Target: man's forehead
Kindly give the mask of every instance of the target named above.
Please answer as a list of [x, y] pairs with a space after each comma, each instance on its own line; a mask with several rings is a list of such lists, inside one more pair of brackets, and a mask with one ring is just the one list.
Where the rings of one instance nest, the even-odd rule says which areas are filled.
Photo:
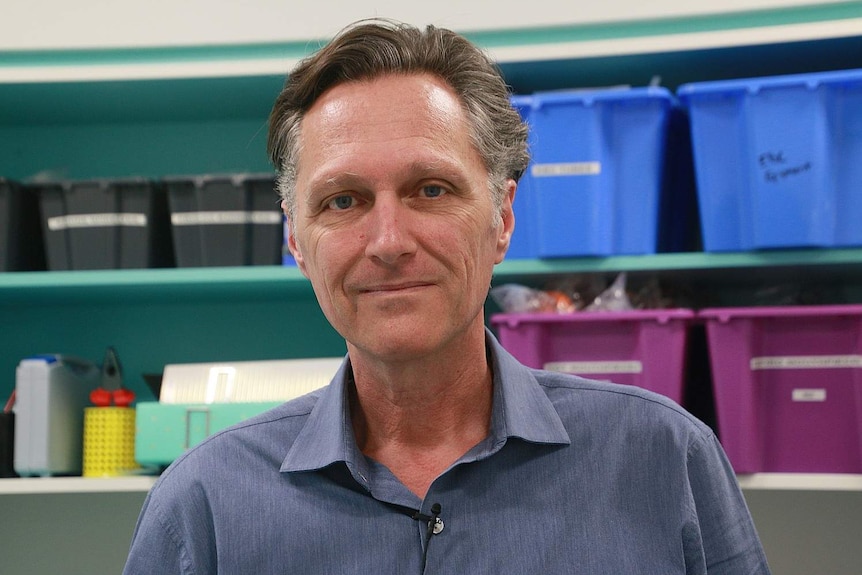
[[[431, 74], [420, 73], [418, 74], [389, 74], [378, 77], [340, 83], [324, 91], [309, 109], [305, 116], [327, 120], [337, 120], [373, 110], [385, 111], [386, 107], [407, 103], [416, 113], [425, 112], [445, 123], [451, 123], [455, 117], [464, 117], [464, 110], [456, 93], [445, 81]], [[382, 102], [386, 103], [384, 107], [378, 106]]]
[[396, 141], [411, 142], [421, 141], [423, 146], [450, 154], [455, 146], [466, 146], [472, 142], [466, 116], [456, 95], [442, 81], [431, 75], [402, 75], [340, 84], [325, 92], [303, 118], [298, 140], [299, 145], [298, 170], [313, 156], [315, 164], [333, 159], [332, 153], [341, 153], [358, 147], [387, 146]]

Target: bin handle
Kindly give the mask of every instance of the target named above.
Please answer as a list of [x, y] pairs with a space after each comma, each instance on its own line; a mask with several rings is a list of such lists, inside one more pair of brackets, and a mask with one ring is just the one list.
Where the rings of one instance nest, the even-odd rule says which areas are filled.
[[210, 436], [210, 409], [206, 406], [192, 406], [186, 408], [186, 424], [184, 449], [189, 449], [191, 441], [191, 421], [192, 413], [205, 413], [205, 437]]

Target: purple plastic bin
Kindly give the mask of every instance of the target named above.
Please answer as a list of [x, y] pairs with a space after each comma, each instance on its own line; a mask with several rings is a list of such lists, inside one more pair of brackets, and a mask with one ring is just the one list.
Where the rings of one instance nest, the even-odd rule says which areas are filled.
[[690, 310], [674, 309], [670, 310], [640, 310], [625, 312], [578, 312], [570, 314], [538, 313], [495, 314], [489, 319], [503, 346], [518, 359], [527, 366], [571, 373], [585, 377], [638, 386], [664, 395], [681, 404], [683, 396], [686, 339], [688, 323], [696, 315]]
[[862, 305], [835, 306], [734, 308], [702, 310], [699, 314], [706, 322], [717, 414], [719, 437], [737, 473], [771, 472], [862, 473]]

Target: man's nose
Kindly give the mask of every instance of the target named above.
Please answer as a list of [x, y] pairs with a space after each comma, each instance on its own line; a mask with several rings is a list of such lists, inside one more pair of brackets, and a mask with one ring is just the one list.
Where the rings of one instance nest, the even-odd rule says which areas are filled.
[[366, 255], [389, 265], [395, 264], [402, 258], [415, 252], [416, 248], [416, 241], [411, 229], [414, 215], [411, 209], [402, 202], [401, 198], [394, 194], [378, 194], [369, 213], [367, 234]]

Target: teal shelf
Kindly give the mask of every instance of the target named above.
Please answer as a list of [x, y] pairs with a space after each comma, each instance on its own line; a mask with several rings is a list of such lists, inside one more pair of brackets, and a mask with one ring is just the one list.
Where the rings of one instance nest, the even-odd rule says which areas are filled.
[[711, 253], [695, 252], [646, 255], [616, 256], [600, 258], [545, 259], [539, 260], [515, 260], [505, 261], [498, 266], [495, 275], [497, 281], [515, 278], [525, 278], [577, 273], [617, 273], [621, 272], [702, 275], [701, 273], [748, 274], [752, 269], [762, 273], [770, 269], [790, 268], [825, 271], [836, 270], [843, 274], [862, 275], [862, 248], [843, 249], [819, 249], [748, 252]]
[[313, 296], [310, 283], [295, 267], [265, 266], [231, 267], [70, 271], [13, 272], [0, 274], [0, 308], [5, 303], [36, 302], [106, 302], [171, 300], [178, 301], [201, 300], [230, 300], [240, 297], [246, 300], [257, 300], [278, 297], [292, 298]]
[[[29, 272], [0, 272], [0, 310], [7, 306], [65, 303], [106, 303], [174, 301], [179, 302], [202, 301], [216, 302], [277, 300], [282, 298], [312, 300], [314, 296], [310, 282], [294, 267], [268, 266], [241, 267]], [[862, 279], [862, 248], [847, 249], [797, 250], [734, 253], [704, 253], [700, 252], [557, 259], [505, 260], [494, 271], [494, 284], [515, 281], [537, 282], [543, 279], [574, 274], [614, 274], [622, 272], [691, 278], [721, 276], [733, 281], [749, 278], [758, 279], [771, 273], [785, 271], [796, 276], [801, 268], [811, 275], [830, 276], [839, 281], [854, 281]]]
[[[278, 298], [313, 298], [310, 282], [294, 267], [266, 266], [241, 267], [29, 272], [9, 272], [0, 274], [0, 305], [27, 302], [109, 302], [171, 300], [175, 301], [204, 300], [216, 301], [255, 300]], [[657, 274], [669, 277], [693, 277], [719, 274], [734, 281], [775, 270], [788, 270], [795, 274], [836, 273], [848, 278], [862, 277], [862, 248], [819, 249], [729, 253], [706, 253], [700, 252], [551, 259], [505, 260], [495, 268], [494, 283], [577, 274], [612, 274], [626, 271], [633, 274]]]

